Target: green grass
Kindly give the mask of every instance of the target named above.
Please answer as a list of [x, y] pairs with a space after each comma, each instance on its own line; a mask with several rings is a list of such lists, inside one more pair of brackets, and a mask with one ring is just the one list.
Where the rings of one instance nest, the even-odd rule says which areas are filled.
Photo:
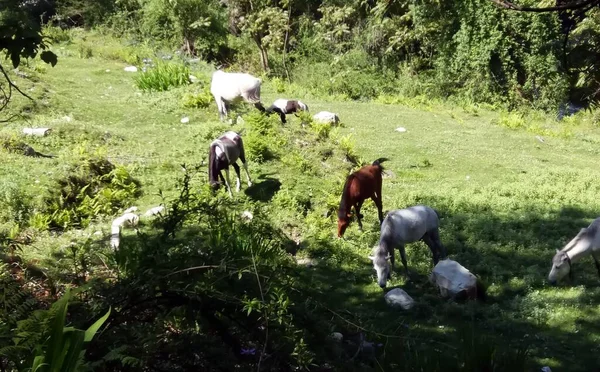
[[[399, 104], [346, 102], [312, 99], [307, 102], [313, 113], [323, 110], [337, 112], [344, 126], [331, 131], [304, 129], [295, 117], [271, 136], [254, 138], [261, 163], [251, 162], [249, 168], [256, 185], [248, 191], [242, 175], [243, 191], [234, 197], [253, 201], [270, 213], [272, 223], [300, 243], [298, 255], [319, 258], [323, 263], [312, 269], [300, 269], [313, 298], [339, 314], [353, 314], [350, 320], [379, 333], [419, 339], [426, 347], [432, 339], [441, 342], [442, 351], [451, 354], [456, 329], [473, 323], [481, 334], [517, 346], [528, 346], [533, 366], [550, 365], [554, 370], [587, 371], [600, 363], [600, 282], [590, 258], [574, 264], [575, 281], [552, 289], [545, 282], [553, 253], [600, 213], [599, 153], [600, 129], [584, 123], [558, 123], [548, 118], [498, 114], [481, 108], [466, 110], [446, 104], [422, 100], [401, 100]], [[36, 69], [40, 61], [23, 68], [33, 79], [14, 78], [39, 100], [35, 108], [25, 98], [16, 100], [12, 110], [26, 110], [24, 118], [0, 127], [0, 134], [19, 136], [24, 126], [46, 126], [54, 128], [50, 137], [23, 139], [39, 152], [56, 155], [55, 159], [31, 158], [0, 150], [0, 190], [14, 190], [17, 184], [26, 196], [7, 196], [7, 200], [23, 198], [36, 209], [56, 177], [65, 173], [75, 154], [97, 153], [126, 168], [142, 185], [143, 194], [135, 204], [143, 211], [177, 194], [176, 182], [181, 176], [181, 164], [200, 164], [206, 159], [209, 142], [226, 129], [251, 130], [249, 123], [232, 125], [219, 123], [215, 103], [202, 110], [182, 104], [192, 92], [203, 91], [202, 83], [149, 93], [137, 89], [134, 74], [122, 71], [131, 60], [146, 57], [90, 33], [84, 42], [73, 36], [72, 44], [54, 46], [60, 59], [56, 68]], [[346, 160], [351, 155], [369, 163], [380, 157], [389, 157], [382, 191], [384, 211], [424, 202], [442, 212], [441, 237], [450, 255], [482, 278], [489, 287], [489, 302], [461, 304], [442, 300], [426, 279], [431, 269], [431, 254], [421, 242], [407, 247], [409, 269], [416, 275], [407, 283], [398, 269], [388, 287], [401, 286], [418, 302], [413, 312], [393, 312], [386, 307], [367, 256], [378, 237], [377, 211], [369, 200], [364, 206], [365, 232], [360, 233], [352, 222], [344, 240], [336, 240], [335, 212], [344, 178], [355, 166]], [[33, 230], [33, 239], [21, 252], [26, 259], [36, 260], [56, 275], [62, 270], [53, 258], [67, 255], [70, 241], [84, 242], [98, 230], [107, 237], [112, 216], [99, 215], [85, 230], [69, 230], [61, 235]], [[296, 98], [277, 92], [267, 81], [263, 88], [263, 101], [268, 104], [278, 97]], [[0, 215], [0, 232], [15, 229], [11, 220], [19, 211]], [[191, 65], [190, 72], [207, 82], [206, 65]], [[382, 361], [393, 368], [394, 350], [387, 346]], [[82, 43], [94, 49], [83, 58], [78, 58]], [[203, 172], [195, 181], [195, 187], [205, 187], [207, 177]], [[253, 109], [240, 104], [238, 111], [248, 119]], [[408, 129], [404, 134], [394, 131], [399, 125]], [[185, 115], [191, 119], [186, 125], [179, 121]], [[263, 156], [265, 141], [270, 155]]]

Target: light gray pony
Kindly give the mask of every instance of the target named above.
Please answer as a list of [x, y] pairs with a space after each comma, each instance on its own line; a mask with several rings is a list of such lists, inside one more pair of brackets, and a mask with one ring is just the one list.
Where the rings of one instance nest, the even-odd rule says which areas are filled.
[[261, 90], [261, 80], [247, 73], [228, 73], [217, 69], [212, 76], [210, 90], [215, 99], [219, 112], [221, 122], [227, 117], [227, 107], [228, 103], [236, 102], [242, 99], [247, 102], [253, 104], [260, 111], [265, 112], [265, 109], [261, 102], [260, 94]]
[[600, 217], [592, 222], [587, 228], [582, 228], [578, 234], [568, 243], [564, 246], [562, 250], [558, 250], [554, 256], [552, 262], [552, 267], [547, 279], [552, 285], [556, 285], [558, 281], [568, 274], [572, 279], [572, 273], [571, 264], [589, 255], [593, 257], [599, 275], [600, 277], [600, 265], [599, 261], [600, 255]]
[[403, 265], [408, 276], [408, 271], [405, 250], [405, 244], [422, 240], [428, 245], [433, 255], [433, 262], [435, 266], [441, 258], [445, 258], [447, 254], [445, 248], [441, 243], [439, 236], [439, 217], [437, 212], [433, 209], [424, 205], [417, 205], [405, 209], [395, 210], [388, 213], [381, 226], [381, 232], [379, 241], [374, 250], [373, 256], [369, 256], [377, 273], [377, 280], [380, 287], [385, 288], [388, 279], [391, 279], [391, 273], [393, 269], [395, 259], [394, 248], [398, 248], [400, 252]]

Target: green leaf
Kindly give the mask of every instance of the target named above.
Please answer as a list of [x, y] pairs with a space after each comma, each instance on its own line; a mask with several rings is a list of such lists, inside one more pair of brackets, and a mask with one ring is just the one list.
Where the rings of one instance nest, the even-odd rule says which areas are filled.
[[57, 64], [57, 55], [50, 51], [44, 51], [40, 54], [40, 58], [46, 63], [51, 64], [52, 68], [53, 67]]
[[89, 342], [93, 339], [98, 330], [104, 323], [108, 318], [111, 312], [111, 307], [103, 317], [99, 319], [85, 331], [85, 335], [84, 342], [88, 343]]

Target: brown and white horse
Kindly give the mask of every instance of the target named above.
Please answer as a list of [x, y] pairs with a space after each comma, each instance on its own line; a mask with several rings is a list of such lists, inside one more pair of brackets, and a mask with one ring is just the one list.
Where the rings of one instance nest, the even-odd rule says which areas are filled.
[[[209, 151], [208, 170], [210, 186], [215, 190], [219, 188], [220, 184], [218, 178], [225, 183], [230, 196], [232, 196], [229, 175], [229, 165], [233, 166], [237, 176], [237, 182], [236, 191], [239, 192], [241, 183], [240, 174], [240, 168], [236, 162], [239, 157], [244, 168], [247, 178], [248, 187], [252, 185], [251, 179], [248, 170], [245, 157], [245, 153], [242, 138], [237, 132], [229, 131], [216, 139], [210, 144]], [[224, 179], [221, 170], [225, 170], [225, 177]]]
[[273, 104], [266, 109], [266, 113], [270, 114], [274, 112], [280, 115], [282, 123], [286, 123], [286, 115], [289, 114], [295, 113], [299, 111], [309, 111], [308, 106], [302, 102], [298, 100], [277, 99]]

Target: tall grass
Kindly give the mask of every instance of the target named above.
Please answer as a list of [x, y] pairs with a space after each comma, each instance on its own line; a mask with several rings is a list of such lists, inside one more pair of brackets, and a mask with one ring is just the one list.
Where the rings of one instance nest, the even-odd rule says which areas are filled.
[[185, 85], [190, 83], [189, 78], [190, 72], [188, 67], [182, 64], [176, 63], [159, 63], [155, 67], [142, 72], [135, 77], [136, 86], [143, 91], [166, 91], [174, 87]]

